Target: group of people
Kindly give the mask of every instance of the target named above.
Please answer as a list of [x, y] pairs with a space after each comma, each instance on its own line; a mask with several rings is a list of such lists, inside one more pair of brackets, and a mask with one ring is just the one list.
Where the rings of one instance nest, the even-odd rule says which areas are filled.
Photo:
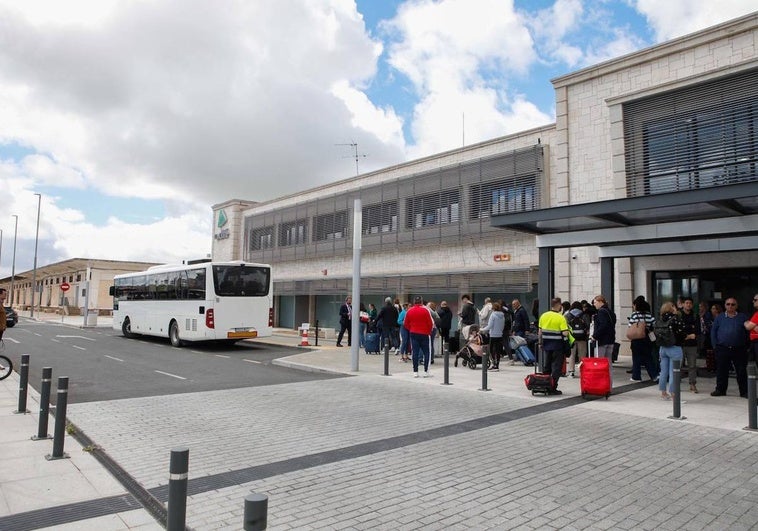
[[[627, 337], [630, 341], [632, 356], [631, 381], [641, 382], [643, 367], [651, 380], [657, 381], [663, 400], [673, 396], [673, 362], [680, 359], [688, 369], [689, 390], [697, 394], [697, 359], [712, 350], [715, 359], [716, 385], [710, 396], [724, 396], [727, 392], [730, 368], [734, 368], [740, 396], [747, 397], [747, 364], [751, 361], [758, 365], [758, 293], [752, 300], [755, 311], [751, 318], [738, 310], [737, 300], [732, 297], [725, 299], [724, 310], [717, 302], [710, 306], [702, 301], [696, 313], [692, 298], [679, 298], [676, 303], [664, 302], [656, 317], [644, 295], [634, 299], [632, 313], [628, 318]], [[543, 366], [550, 371], [553, 381], [552, 394], [561, 394], [557, 387], [567, 357], [566, 376], [576, 377], [578, 364], [594, 349], [595, 355], [612, 359], [616, 342], [616, 316], [603, 295], [598, 295], [589, 302], [585, 300], [569, 303], [554, 297], [549, 310], [537, 316], [537, 339], [543, 352]], [[423, 365], [423, 376], [429, 376], [429, 364], [434, 364], [434, 340], [438, 334], [446, 344], [450, 341], [453, 314], [446, 301], [436, 304], [416, 296], [411, 304], [386, 298], [384, 306], [378, 310], [371, 304], [360, 313], [366, 327], [375, 326], [381, 337], [380, 344], [386, 345], [405, 361], [412, 361], [414, 378]], [[477, 310], [469, 294], [461, 296], [459, 324], [464, 339], [471, 325], [476, 325], [490, 347], [490, 370], [497, 370], [504, 355], [514, 362], [508, 339], [512, 334], [527, 339], [532, 329], [528, 313], [517, 298], [513, 300], [510, 308], [503, 302], [485, 298], [482, 308]], [[349, 345], [353, 301], [348, 297], [340, 309], [340, 330], [336, 346], [342, 346], [343, 335], [347, 332]]]
[[658, 379], [662, 399], [670, 399], [674, 395], [673, 382], [673, 362], [677, 360], [686, 365], [690, 392], [697, 393], [697, 360], [712, 351], [715, 360], [716, 382], [715, 388], [710, 394], [715, 397], [727, 395], [730, 369], [734, 369], [740, 397], [747, 398], [747, 366], [749, 361], [758, 362], [758, 294], [752, 300], [756, 312], [750, 317], [739, 311], [737, 299], [731, 296], [725, 300], [723, 309], [718, 303], [709, 306], [701, 301], [696, 312], [692, 298], [679, 298], [676, 303], [664, 302], [657, 317], [653, 316], [649, 306], [642, 296], [634, 300], [634, 312], [629, 319], [629, 326], [643, 327], [634, 323], [644, 323], [644, 333], [639, 337], [631, 338], [633, 361], [631, 381], [641, 381], [641, 367], [645, 368], [651, 379]]
[[558, 395], [563, 393], [558, 389], [558, 383], [563, 373], [564, 363], [567, 357], [566, 376], [575, 377], [577, 365], [588, 355], [590, 347], [594, 349], [596, 356], [609, 358], [609, 367], [612, 363], [614, 347], [616, 340], [616, 315], [608, 305], [607, 300], [603, 295], [596, 295], [591, 303], [585, 300], [571, 303], [556, 297], [551, 300], [551, 308], [540, 315], [537, 323], [539, 344], [544, 358], [544, 366], [551, 373], [552, 388], [548, 393]]

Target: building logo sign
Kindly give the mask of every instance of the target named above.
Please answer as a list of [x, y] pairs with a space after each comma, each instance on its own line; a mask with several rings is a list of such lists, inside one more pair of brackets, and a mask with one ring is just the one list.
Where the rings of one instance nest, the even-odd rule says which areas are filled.
[[230, 238], [230, 229], [224, 226], [228, 224], [228, 218], [224, 210], [220, 210], [218, 214], [217, 227], [221, 230], [213, 236], [217, 240], [224, 240]]
[[217, 226], [218, 228], [222, 228], [227, 224], [228, 220], [227, 215], [226, 215], [224, 210], [220, 210], [218, 214]]

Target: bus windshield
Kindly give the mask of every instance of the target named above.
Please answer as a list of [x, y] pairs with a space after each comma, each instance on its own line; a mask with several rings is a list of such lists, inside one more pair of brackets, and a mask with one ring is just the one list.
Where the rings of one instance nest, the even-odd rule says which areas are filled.
[[268, 295], [270, 282], [269, 281], [270, 269], [267, 267], [262, 267], [246, 265], [213, 265], [213, 274], [214, 288], [217, 296], [240, 297], [259, 297]]

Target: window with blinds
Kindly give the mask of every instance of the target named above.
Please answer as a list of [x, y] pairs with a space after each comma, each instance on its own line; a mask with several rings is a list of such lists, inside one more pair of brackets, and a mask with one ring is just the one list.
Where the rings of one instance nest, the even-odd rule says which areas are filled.
[[362, 233], [366, 235], [392, 232], [396, 232], [398, 228], [398, 203], [397, 200], [369, 205], [362, 208]]
[[539, 208], [539, 197], [536, 176], [527, 176], [521, 183], [514, 179], [505, 179], [487, 183], [475, 184], [471, 186], [470, 213], [470, 220], [485, 218], [496, 215], [527, 211]]
[[262, 250], [274, 247], [274, 226], [267, 226], [254, 229], [249, 232], [250, 236], [249, 247], [252, 250]]
[[758, 136], [758, 68], [750, 71], [632, 102], [623, 105], [627, 182], [627, 192], [630, 197], [705, 188], [756, 180]]
[[342, 210], [336, 212], [319, 215], [314, 218], [314, 229], [313, 242], [341, 239], [347, 237], [347, 226], [348, 210]]
[[278, 244], [281, 247], [306, 244], [307, 234], [308, 219], [299, 219], [294, 221], [284, 222], [279, 225]]
[[416, 229], [424, 227], [452, 223], [457, 223], [459, 220], [460, 200], [460, 191], [456, 189], [454, 190], [444, 190], [427, 194], [411, 197], [406, 200], [406, 227]]

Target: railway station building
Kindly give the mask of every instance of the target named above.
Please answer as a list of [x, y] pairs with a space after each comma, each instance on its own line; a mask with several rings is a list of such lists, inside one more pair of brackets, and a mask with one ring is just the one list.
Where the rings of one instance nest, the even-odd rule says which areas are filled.
[[509, 302], [517, 296], [528, 310], [536, 299], [543, 310], [552, 296], [574, 301], [604, 294], [624, 324], [635, 296], [644, 294], [654, 307], [683, 295], [711, 303], [735, 296], [743, 310], [750, 311], [752, 296], [758, 288], [758, 12], [553, 79], [556, 123], [464, 147], [263, 202], [233, 199], [213, 206], [213, 259], [270, 263], [273, 267], [276, 325], [295, 328], [304, 321], [334, 328], [339, 305], [351, 291], [354, 205], [360, 199], [362, 252], [361, 283], [362, 302], [380, 305], [386, 296], [407, 300], [417, 294], [436, 301], [447, 300], [455, 312], [462, 293], [471, 293], [479, 306], [486, 295]]

